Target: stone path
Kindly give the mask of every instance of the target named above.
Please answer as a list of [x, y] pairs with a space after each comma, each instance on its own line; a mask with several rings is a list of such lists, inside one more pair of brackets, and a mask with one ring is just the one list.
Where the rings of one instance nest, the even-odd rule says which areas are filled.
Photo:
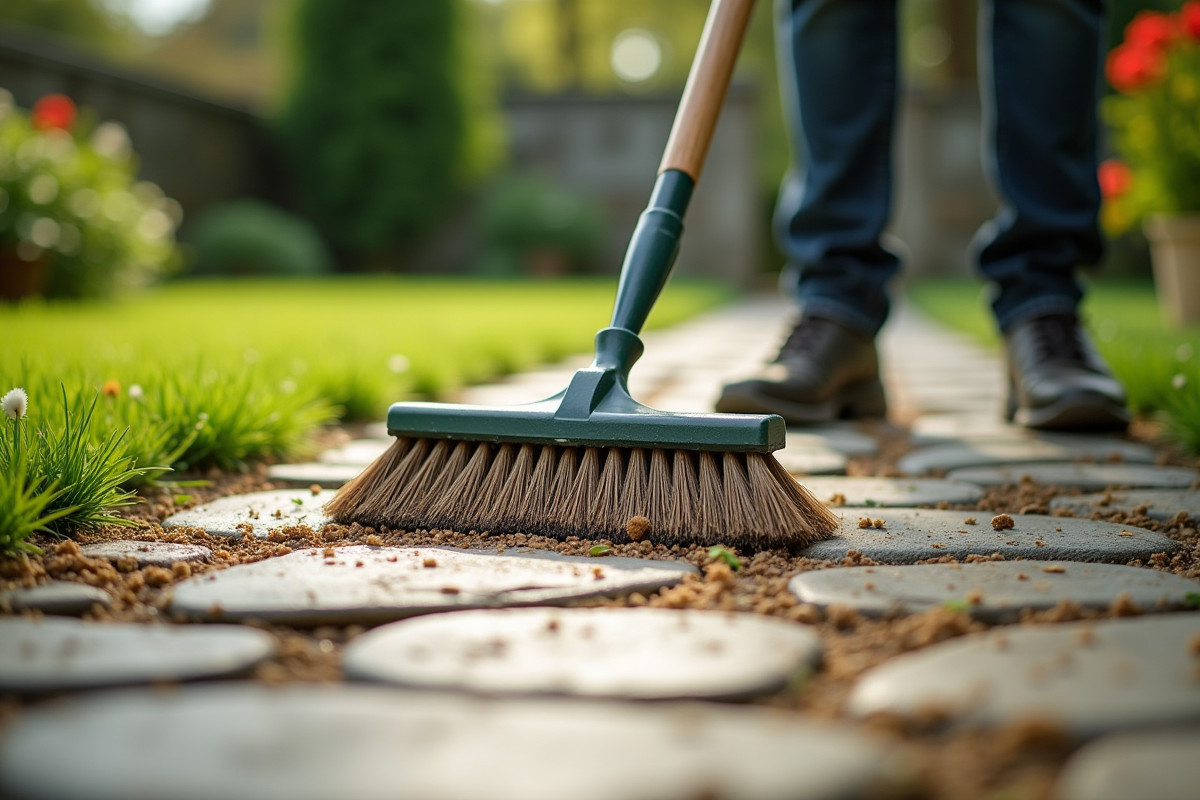
[[571, 600], [655, 591], [678, 584], [686, 574], [695, 573], [695, 568], [683, 562], [620, 558], [571, 557], [545, 551], [476, 551], [445, 548], [348, 547], [299, 550], [286, 555], [191, 578], [176, 585], [170, 609], [195, 620], [258, 620], [301, 626], [337, 624], [373, 624], [427, 613], [460, 609], [530, 605], [559, 605]]
[[1077, 752], [1068, 763], [1061, 780], [1058, 796], [1059, 800], [1128, 800], [1133, 797], [1151, 800], [1193, 800], [1200, 785], [1200, 760], [1196, 756], [1200, 751], [1200, 725], [1189, 728], [1115, 735], [1102, 738]]
[[882, 711], [906, 717], [942, 713], [950, 722], [989, 726], [1031, 717], [1052, 718], [1080, 739], [1126, 728], [1200, 722], [1200, 683], [1196, 676], [1200, 614], [1189, 613], [1116, 620], [1002, 628], [938, 644], [891, 660], [861, 676], [848, 702], [851, 713], [861, 717]]
[[820, 638], [810, 628], [757, 615], [651, 609], [577, 608], [468, 611], [434, 615], [383, 626], [355, 640], [345, 651], [346, 674], [355, 678], [381, 680], [414, 687], [467, 690], [486, 693], [559, 694], [637, 699], [734, 698], [778, 690], [800, 669], [810, 671], [821, 658]]
[[[901, 752], [864, 732], [762, 709], [708, 704], [637, 704], [572, 701], [500, 700], [349, 685], [277, 688], [235, 683], [171, 691], [127, 691], [82, 698], [71, 704], [49, 705], [25, 715], [0, 742], [0, 793], [22, 798], [89, 798], [170, 797], [180, 800], [209, 800], [214, 797], [369, 800], [404, 797], [450, 800], [609, 800], [613, 798], [803, 800], [898, 797], [910, 773]], [[64, 769], [63, 753], [71, 753], [70, 768]]]
[[791, 580], [789, 587], [800, 600], [824, 608], [835, 605], [849, 606], [865, 616], [873, 617], [921, 611], [941, 605], [970, 613], [973, 617], [995, 623], [1016, 622], [1024, 611], [1048, 610], [1067, 600], [1083, 608], [1107, 609], [1117, 602], [1134, 605], [1146, 612], [1176, 610], [1188, 606], [1189, 595], [1197, 591], [1197, 582], [1176, 575], [1122, 565], [1025, 560], [1019, 561], [863, 567], [802, 572]]
[[[801, 692], [806, 676], [823, 668], [821, 637], [812, 626], [757, 614], [651, 608], [560, 608], [583, 599], [655, 593], [688, 581], [676, 594], [709, 589], [687, 562], [585, 557], [513, 548], [495, 551], [357, 545], [310, 549], [191, 576], [161, 595], [162, 618], [254, 622], [296, 627], [387, 624], [351, 639], [339, 653], [346, 677], [381, 685], [275, 686], [227, 681], [172, 690], [120, 690], [31, 707], [0, 731], [0, 797], [370, 797], [411, 796], [523, 798], [663, 797], [826, 798], [912, 796], [913, 758], [896, 739], [875, 739], [862, 724], [831, 725], [788, 711], [676, 700], [741, 698], [786, 687]], [[1115, 511], [1167, 521], [1181, 510], [1200, 517], [1196, 470], [1154, 466], [1153, 450], [1120, 437], [1046, 434], [1015, 428], [1000, 419], [1005, 389], [996, 355], [900, 306], [880, 340], [893, 422], [912, 424], [911, 449], [897, 464], [907, 477], [846, 477], [849, 466], [891, 464], [898, 432], [843, 422], [790, 431], [778, 459], [843, 519], [837, 537], [803, 551], [833, 568], [728, 579], [730, 584], [789, 579], [788, 605], [847, 606], [875, 618], [943, 606], [995, 625], [1067, 602], [1086, 609], [1161, 612], [1124, 620], [995, 628], [891, 658], [855, 679], [846, 716], [946, 714], [949, 722], [989, 726], [1047, 715], [1079, 738], [1167, 723], [1192, 725], [1177, 741], [1193, 749], [1200, 712], [1200, 614], [1164, 612], [1200, 605], [1200, 582], [1124, 563], [1135, 559], [1161, 566], [1181, 545], [1155, 531], [1086, 518]], [[277, 639], [249, 625], [139, 625], [0, 617], [0, 691], [34, 692], [235, 675], [285, 651], [290, 632]], [[789, 311], [777, 298], [752, 298], [646, 337], [647, 352], [630, 379], [633, 394], [649, 406], [676, 411], [709, 411], [720, 386], [774, 354]], [[378, 424], [361, 438], [321, 454], [313, 463], [273, 466], [270, 480], [294, 488], [225, 498], [176, 513], [165, 524], [235, 539], [328, 522], [320, 509], [336, 489], [391, 445]], [[1195, 787], [1194, 760], [1172, 740], [1139, 733], [1100, 741], [1075, 755], [1059, 793], [1066, 800], [1161, 794]], [[1054, 498], [1049, 508], [1075, 517], [946, 509], [979, 503], [988, 489], [1024, 478], [1103, 494]], [[77, 581], [0, 593], [0, 610], [80, 615], [113, 601], [108, 592]], [[584, 357], [463, 391], [463, 402], [516, 404], [560, 391]], [[146, 542], [105, 542], [84, 546], [84, 556], [109, 560], [121, 571], [213, 557], [206, 547]], [[995, 554], [1004, 561], [915, 565], [914, 561]], [[877, 566], [841, 567], [852, 551], [880, 562]], [[563, 695], [663, 701], [601, 703]], [[318, 627], [322, 653], [337, 649]]]

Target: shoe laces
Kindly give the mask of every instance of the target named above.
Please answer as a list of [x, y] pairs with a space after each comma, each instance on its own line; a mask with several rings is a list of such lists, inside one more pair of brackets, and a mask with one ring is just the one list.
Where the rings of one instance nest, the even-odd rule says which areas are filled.
[[1030, 322], [1037, 344], [1046, 358], [1076, 361], [1085, 361], [1086, 357], [1077, 318], [1072, 315], [1057, 314], [1036, 318]]
[[826, 332], [832, 323], [820, 317], [804, 317], [797, 323], [780, 349], [777, 361], [788, 355], [805, 352], [813, 348], [826, 337]]

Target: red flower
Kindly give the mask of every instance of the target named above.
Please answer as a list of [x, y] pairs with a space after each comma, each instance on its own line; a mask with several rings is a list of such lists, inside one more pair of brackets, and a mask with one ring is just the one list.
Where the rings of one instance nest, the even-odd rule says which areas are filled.
[[50, 94], [42, 97], [34, 104], [31, 117], [34, 127], [40, 130], [57, 129], [70, 130], [74, 123], [76, 115], [76, 106], [70, 98], [61, 94]]
[[1179, 26], [1183, 33], [1187, 36], [1194, 39], [1200, 39], [1200, 3], [1196, 0], [1189, 0], [1183, 4], [1179, 14]]
[[1158, 80], [1165, 73], [1165, 64], [1163, 54], [1155, 50], [1126, 43], [1118, 46], [1109, 53], [1106, 66], [1106, 73], [1111, 86], [1122, 92], [1132, 92]]
[[1176, 30], [1172, 18], [1164, 13], [1149, 11], [1140, 11], [1126, 27], [1125, 32], [1125, 43], [1138, 47], [1158, 51], [1167, 49], [1175, 37]]
[[1098, 169], [1098, 181], [1103, 196], [1107, 199], [1117, 198], [1124, 194], [1130, 189], [1133, 179], [1132, 170], [1123, 162], [1114, 158], [1101, 162]]

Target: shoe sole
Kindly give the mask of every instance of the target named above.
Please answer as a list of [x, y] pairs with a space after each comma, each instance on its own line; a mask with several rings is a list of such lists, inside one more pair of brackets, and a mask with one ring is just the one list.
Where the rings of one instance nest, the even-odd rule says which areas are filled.
[[742, 388], [734, 392], [725, 390], [717, 402], [715, 410], [723, 413], [778, 414], [789, 424], [808, 425], [834, 421], [840, 419], [870, 419], [886, 417], [886, 399], [882, 383], [876, 378], [843, 387], [827, 401], [816, 404], [795, 403], [758, 392], [750, 388]]
[[1066, 397], [1051, 405], [1039, 408], [1017, 408], [1010, 397], [1008, 419], [1025, 427], [1044, 430], [1086, 431], [1100, 432], [1125, 431], [1132, 416], [1125, 407], [1102, 395], [1092, 392], [1081, 392]]

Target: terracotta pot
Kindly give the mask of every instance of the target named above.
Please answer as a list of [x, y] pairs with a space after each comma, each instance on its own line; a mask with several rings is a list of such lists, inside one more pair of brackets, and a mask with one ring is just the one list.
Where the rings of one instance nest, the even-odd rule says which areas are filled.
[[1200, 214], [1158, 215], [1148, 217], [1143, 227], [1150, 242], [1156, 291], [1162, 313], [1165, 320], [1180, 326], [1200, 324]]
[[43, 251], [34, 261], [26, 261], [19, 257], [15, 248], [7, 244], [0, 244], [0, 299], [14, 301], [44, 293], [48, 276], [49, 254]]

